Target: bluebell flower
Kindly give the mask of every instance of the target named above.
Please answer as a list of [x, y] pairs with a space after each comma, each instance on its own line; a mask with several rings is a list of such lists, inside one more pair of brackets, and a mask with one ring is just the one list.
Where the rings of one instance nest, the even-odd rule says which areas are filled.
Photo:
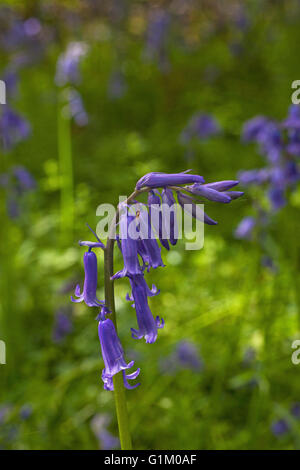
[[15, 192], [11, 192], [7, 194], [6, 203], [6, 208], [9, 218], [13, 219], [18, 219], [21, 215], [21, 208], [18, 200], [18, 196]]
[[125, 371], [129, 369], [134, 365], [134, 361], [132, 361], [127, 364], [124, 358], [124, 352], [113, 323], [110, 319], [105, 318], [106, 310], [102, 309], [100, 320], [98, 324], [98, 331], [102, 355], [105, 367], [102, 372], [102, 379], [104, 383], [104, 390], [114, 390], [113, 381], [113, 376], [121, 371], [123, 375], [124, 386], [129, 389], [135, 388], [141, 384], [130, 385], [127, 381], [137, 378], [140, 372], [139, 367], [135, 372], [128, 374]]
[[293, 156], [300, 157], [300, 130], [293, 129], [288, 131], [288, 141], [286, 145], [286, 150], [288, 154]]
[[33, 410], [32, 411], [32, 406], [30, 404], [26, 404], [22, 406], [20, 410], [20, 418], [23, 420], [25, 420], [29, 419], [32, 414]]
[[238, 29], [244, 32], [249, 28], [251, 21], [248, 13], [244, 6], [245, 5], [239, 5], [234, 13], [234, 23]]
[[282, 128], [287, 129], [288, 141], [286, 145], [286, 149], [289, 154], [295, 156], [300, 157], [300, 113], [298, 105], [291, 105], [289, 109], [288, 116], [282, 123]]
[[172, 354], [161, 362], [161, 367], [163, 372], [168, 374], [173, 373], [181, 369], [190, 370], [197, 372], [203, 371], [204, 364], [202, 359], [195, 345], [191, 341], [185, 340], [180, 340], [177, 344]]
[[18, 90], [18, 86], [19, 78], [17, 73], [14, 67], [9, 66], [4, 72], [3, 75], [3, 81], [5, 82], [6, 88], [6, 95], [12, 97], [13, 97], [17, 94]]
[[72, 332], [73, 328], [72, 320], [70, 314], [62, 309], [61, 309], [56, 312], [55, 317], [55, 321], [52, 334], [53, 342], [57, 343], [61, 343], [66, 337], [68, 335]]
[[178, 364], [185, 369], [191, 369], [195, 371], [200, 371], [203, 367], [203, 363], [201, 359], [197, 349], [195, 345], [189, 341], [181, 340], [177, 345], [175, 352], [176, 356], [178, 360]]
[[263, 128], [257, 137], [257, 142], [260, 144], [262, 153], [266, 154], [269, 161], [274, 164], [279, 163], [281, 157], [281, 153], [283, 149], [283, 142], [281, 132], [279, 127], [276, 123], [269, 121]]
[[290, 431], [290, 427], [288, 423], [285, 418], [284, 420], [283, 418], [273, 422], [271, 426], [271, 430], [275, 437], [281, 437], [286, 434]]
[[278, 271], [277, 267], [274, 262], [274, 261], [271, 257], [267, 255], [263, 255], [261, 258], [261, 264], [262, 266], [267, 268], [274, 273], [275, 273]]
[[23, 166], [17, 166], [13, 167], [13, 172], [18, 181], [20, 189], [24, 191], [33, 190], [36, 188], [36, 182], [34, 178], [30, 172]]
[[284, 190], [280, 188], [275, 187], [271, 187], [268, 191], [268, 196], [271, 203], [271, 206], [274, 211], [278, 211], [279, 210], [286, 205], [286, 200]]
[[82, 59], [87, 53], [87, 45], [83, 42], [71, 42], [67, 47], [66, 51], [59, 57], [57, 64], [55, 80], [56, 84], [60, 86], [63, 86], [67, 84], [78, 84], [81, 78], [80, 73], [79, 66]]
[[257, 141], [258, 138], [260, 134], [265, 128], [265, 126], [269, 123], [269, 119], [263, 116], [257, 116], [245, 122], [243, 126], [242, 133], [242, 139], [244, 142]]
[[[147, 285], [143, 275], [129, 277], [130, 282], [132, 290], [132, 296], [129, 300], [133, 299], [137, 317], [137, 321], [139, 329], [138, 330], [131, 328], [132, 334], [133, 339], [140, 339], [144, 337], [147, 343], [154, 343], [157, 338], [157, 330], [164, 327], [164, 320], [159, 318], [159, 315], [154, 319], [148, 304], [149, 289]], [[154, 295], [155, 295], [159, 292], [155, 292]]]
[[197, 196], [200, 196], [212, 201], [216, 202], [227, 203], [231, 202], [231, 198], [227, 195], [222, 192], [217, 190], [213, 188], [208, 185], [194, 184], [193, 186], [189, 186], [185, 189], [187, 190], [191, 193]]
[[178, 231], [176, 213], [175, 214], [176, 206], [176, 202], [172, 191], [168, 188], [164, 188], [162, 192], [162, 217], [165, 218], [164, 213], [164, 205], [170, 206], [168, 207], [173, 209], [170, 210], [170, 221], [168, 229], [168, 239], [170, 243], [174, 246], [176, 245], [178, 237]]
[[187, 172], [183, 172], [179, 173], [171, 174], [159, 172], [152, 172], [145, 175], [139, 179], [136, 185], [136, 189], [139, 190], [145, 187], [153, 188], [157, 188], [161, 187], [182, 185], [192, 183], [204, 183], [203, 177], [199, 175], [193, 175]]
[[152, 12], [149, 19], [148, 27], [147, 32], [145, 53], [146, 57], [151, 60], [156, 59], [161, 69], [164, 70], [168, 67], [168, 63], [167, 59], [166, 50], [168, 34], [169, 30], [170, 20], [169, 14], [165, 11], [161, 9]]
[[217, 223], [216, 221], [212, 219], [196, 204], [195, 205], [194, 199], [189, 196], [182, 193], [182, 192], [178, 191], [177, 194], [178, 201], [182, 208], [194, 218], [195, 218], [209, 225], [216, 225]]
[[183, 144], [186, 144], [190, 142], [190, 140], [194, 138], [205, 139], [214, 135], [218, 134], [220, 131], [220, 127], [214, 117], [209, 114], [199, 113], [193, 116], [181, 134], [180, 139]]
[[0, 175], [0, 184], [6, 191], [6, 202], [7, 212], [10, 218], [14, 219], [18, 218], [21, 214], [22, 204], [24, 200], [25, 193], [32, 191], [36, 189], [36, 182], [34, 178], [31, 174], [25, 167], [21, 166], [14, 166], [6, 173]]
[[100, 247], [102, 244], [91, 242], [81, 242], [82, 245], [89, 243], [89, 250], [84, 253], [84, 264], [85, 276], [83, 290], [81, 294], [79, 285], [76, 286], [75, 291], [75, 296], [78, 298], [71, 297], [72, 302], [78, 303], [84, 301], [87, 306], [92, 307], [98, 307], [104, 304], [104, 302], [98, 299], [96, 294], [98, 274], [97, 269], [97, 258], [95, 252], [91, 251], [93, 247]]
[[25, 139], [29, 137], [30, 131], [30, 126], [28, 122], [19, 115], [12, 110], [8, 105], [2, 105], [2, 113], [0, 117], [0, 134], [2, 141], [4, 151], [8, 151], [12, 149], [14, 145]]
[[282, 128], [284, 128], [290, 130], [299, 130], [300, 132], [300, 109], [299, 105], [296, 105], [292, 104], [289, 108], [288, 112], [288, 116], [282, 123]]
[[31, 18], [26, 19], [23, 24], [25, 35], [29, 37], [33, 37], [38, 35], [41, 31], [42, 27], [40, 22], [37, 18], [33, 17], [29, 17]]
[[270, 186], [268, 192], [268, 196], [273, 210], [276, 211], [280, 209], [286, 205], [285, 191], [286, 185], [284, 170], [281, 166], [277, 166], [272, 168], [270, 182]]
[[256, 223], [256, 221], [254, 217], [248, 216], [241, 220], [241, 221], [235, 231], [235, 237], [239, 239], [245, 239], [250, 240], [252, 237], [253, 231], [255, 227]]
[[141, 236], [138, 240], [137, 246], [138, 250], [138, 253], [141, 257], [143, 261], [143, 268], [147, 267], [148, 273], [151, 267], [154, 269], [160, 266], [164, 266], [161, 256], [161, 248], [159, 247], [151, 226], [151, 217], [149, 213], [145, 211], [141, 210], [138, 217], [138, 223], [141, 228], [140, 230]]
[[149, 225], [149, 226], [154, 228], [155, 231], [159, 238], [161, 244], [169, 251], [169, 245], [167, 235], [168, 231], [165, 225], [165, 220], [161, 208], [161, 200], [159, 191], [155, 190], [148, 191]]
[[298, 402], [296, 403], [295, 403], [291, 406], [291, 410], [290, 410], [293, 417], [297, 419], [300, 419], [300, 403]]
[[268, 168], [260, 168], [262, 169], [257, 169], [244, 171], [240, 171], [238, 174], [238, 178], [239, 178], [241, 184], [246, 185], [260, 185], [265, 183], [269, 181], [271, 176], [271, 170]]
[[105, 414], [96, 414], [91, 421], [91, 428], [99, 442], [100, 448], [103, 450], [107, 450], [119, 448], [120, 444], [119, 439], [110, 433], [107, 428], [110, 423], [111, 419], [109, 415]]
[[131, 275], [131, 276], [139, 274], [142, 272], [142, 268], [139, 263], [138, 254], [138, 237], [135, 239], [131, 237], [130, 230], [130, 224], [134, 222], [137, 224], [137, 217], [134, 215], [129, 215], [127, 209], [121, 211], [120, 220], [120, 240], [121, 250], [124, 262], [124, 268], [113, 276], [112, 279], [115, 279], [126, 276]]
[[82, 127], [87, 125], [89, 121], [89, 118], [87, 113], [84, 107], [82, 99], [80, 93], [76, 90], [72, 88], [72, 89], [69, 90], [69, 107], [70, 115], [78, 126]]

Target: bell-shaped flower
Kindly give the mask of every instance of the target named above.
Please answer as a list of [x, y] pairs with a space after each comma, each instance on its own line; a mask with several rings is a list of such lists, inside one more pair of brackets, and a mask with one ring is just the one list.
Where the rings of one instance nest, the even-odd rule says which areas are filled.
[[102, 372], [102, 379], [104, 383], [104, 390], [114, 390], [113, 381], [113, 376], [122, 370], [124, 385], [127, 389], [133, 389], [140, 385], [139, 383], [132, 386], [128, 382], [128, 380], [133, 380], [139, 375], [140, 371], [139, 367], [135, 372], [128, 374], [125, 371], [134, 365], [134, 361], [127, 363], [124, 358], [124, 352], [113, 322], [109, 319], [105, 318], [106, 310], [104, 307], [101, 313], [98, 325], [98, 331], [102, 355], [105, 367]]
[[169, 207], [169, 227], [168, 225], [169, 231], [169, 240], [172, 245], [176, 245], [178, 237], [178, 231], [176, 215], [176, 202], [172, 191], [168, 188], [164, 188], [162, 192], [162, 201], [163, 217], [166, 221], [166, 208]]
[[144, 337], [147, 343], [154, 343], [157, 338], [157, 330], [164, 327], [164, 320], [159, 318], [159, 315], [154, 319], [148, 304], [147, 295], [148, 297], [147, 285], [144, 279], [143, 275], [140, 275], [129, 278], [132, 289], [132, 298], [134, 302], [134, 307], [136, 311], [138, 327], [138, 330], [131, 328], [132, 334], [133, 339], [140, 339]]
[[84, 254], [84, 266], [85, 276], [83, 290], [81, 294], [79, 285], [76, 286], [75, 291], [75, 296], [78, 298], [71, 297], [72, 302], [76, 302], [76, 303], [84, 301], [87, 306], [92, 307], [97, 307], [102, 306], [104, 302], [98, 299], [96, 294], [98, 273], [97, 272], [97, 258], [95, 253], [91, 251], [93, 247], [97, 247], [102, 246], [98, 243], [90, 242], [79, 242], [85, 246], [89, 246], [89, 250]]
[[187, 172], [183, 172], [172, 174], [163, 173], [159, 172], [152, 172], [145, 175], [138, 181], [136, 185], [136, 189], [139, 190], [144, 187], [157, 188], [161, 187], [182, 185], [192, 183], [203, 183], [204, 181], [203, 177], [199, 175], [192, 175]]
[[202, 185], [197, 183], [191, 186], [184, 188], [189, 192], [197, 196], [203, 197], [214, 202], [229, 203], [233, 200], [243, 195], [245, 193], [238, 191], [227, 191], [240, 182], [238, 181], [226, 180], [228, 181], [221, 181], [213, 183], [207, 184]]
[[238, 226], [235, 230], [234, 234], [237, 239], [242, 239], [251, 240], [255, 226], [256, 226], [256, 221], [254, 217], [250, 216], [249, 216], [242, 219]]
[[139, 263], [138, 254], [138, 236], [133, 238], [130, 228], [130, 224], [136, 222], [136, 216], [128, 214], [127, 209], [121, 212], [120, 219], [120, 247], [123, 258], [124, 264], [124, 268], [113, 276], [112, 279], [116, 279], [127, 276], [132, 276], [140, 274], [143, 271]]
[[144, 210], [139, 210], [138, 215], [140, 237], [138, 241], [138, 253], [142, 259], [144, 267], [147, 267], [147, 271], [149, 272], [150, 268], [156, 268], [160, 266], [164, 266], [161, 256], [161, 249], [158, 245], [154, 232], [151, 226], [150, 217], [148, 211]]
[[[151, 290], [149, 287], [143, 275], [139, 275], [134, 277], [137, 283], [138, 281], [141, 287], [143, 284], [143, 286], [146, 292], [146, 295], [149, 297], [155, 296], [159, 294], [160, 292], [160, 290], [153, 284]], [[130, 296], [127, 292], [126, 299], [128, 301], [134, 302], [134, 299], [132, 293]], [[134, 303], [132, 306], [134, 307]]]
[[166, 239], [167, 231], [161, 208], [161, 202], [160, 195], [159, 191], [155, 190], [154, 191], [150, 190], [148, 194], [149, 221], [149, 227], [153, 227], [159, 238], [161, 244], [169, 251], [169, 245], [167, 237]]
[[197, 219], [209, 225], [215, 225], [218, 223], [212, 219], [198, 206], [194, 202], [193, 198], [182, 193], [178, 191], [177, 194], [179, 204], [180, 204], [185, 211], [189, 213], [192, 217]]

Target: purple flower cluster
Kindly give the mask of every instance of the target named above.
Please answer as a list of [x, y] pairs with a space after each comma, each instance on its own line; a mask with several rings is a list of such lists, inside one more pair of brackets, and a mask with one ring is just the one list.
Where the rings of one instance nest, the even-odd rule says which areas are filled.
[[273, 121], [263, 116], [258, 116], [245, 123], [242, 134], [242, 140], [245, 142], [254, 142], [258, 144], [259, 152], [264, 157], [265, 165], [263, 168], [241, 171], [238, 175], [240, 182], [246, 186], [254, 186], [262, 188], [264, 196], [268, 201], [269, 211], [259, 207], [256, 199], [257, 216], [244, 218], [237, 228], [235, 234], [237, 238], [252, 239], [254, 229], [259, 226], [267, 224], [271, 215], [282, 209], [287, 203], [287, 197], [290, 191], [294, 190], [300, 178], [299, 158], [300, 156], [300, 107], [296, 105], [291, 105], [288, 114], [287, 118], [280, 123]]
[[[205, 184], [202, 176], [191, 174], [190, 171], [172, 174], [153, 172], [145, 175], [139, 179], [136, 185], [134, 196], [142, 192], [148, 192], [148, 204], [142, 204], [130, 198], [118, 206], [119, 221], [114, 228], [118, 227], [117, 242], [123, 258], [124, 265], [122, 269], [113, 275], [111, 279], [128, 278], [131, 288], [131, 295], [127, 294], [126, 299], [131, 302], [136, 312], [137, 328], [131, 328], [132, 338], [137, 339], [145, 338], [146, 343], [154, 343], [158, 335], [158, 330], [164, 328], [164, 320], [157, 315], [153, 316], [147, 299], [160, 293], [154, 284], [150, 290], [145, 278], [145, 272], [164, 266], [158, 241], [165, 249], [169, 250], [171, 245], [176, 245], [178, 238], [178, 226], [176, 216], [176, 195], [180, 206], [192, 216], [209, 225], [214, 225], [218, 223], [201, 211], [197, 204], [205, 199], [223, 203], [228, 203], [244, 194], [239, 191], [230, 191], [239, 181], [228, 180]], [[75, 290], [75, 297], [71, 298], [73, 302], [85, 302], [88, 306], [101, 308], [101, 312], [97, 317], [99, 321], [98, 328], [99, 338], [105, 367], [102, 374], [105, 389], [113, 391], [113, 376], [122, 371], [124, 384], [127, 389], [134, 388], [139, 384], [130, 385], [128, 380], [133, 380], [138, 376], [140, 369], [130, 373], [126, 372], [134, 365], [133, 361], [127, 363], [124, 357], [124, 353], [113, 322], [110, 317], [111, 313], [103, 301], [97, 298], [97, 258], [92, 249], [100, 247], [105, 251], [107, 249], [97, 236], [97, 242], [80, 242], [80, 246], [85, 246], [89, 249], [84, 255], [85, 280], [82, 293], [78, 285]], [[182, 364], [188, 364], [195, 368], [200, 368], [200, 362], [196, 360], [195, 353], [191, 345], [183, 343], [178, 348], [178, 357]], [[166, 209], [170, 209], [167, 217]]]

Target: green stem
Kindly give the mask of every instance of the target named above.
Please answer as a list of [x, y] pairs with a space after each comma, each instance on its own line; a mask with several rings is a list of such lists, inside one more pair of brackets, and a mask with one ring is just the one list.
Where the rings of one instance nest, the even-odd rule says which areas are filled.
[[68, 112], [69, 101], [65, 99], [66, 95], [64, 93], [69, 91], [64, 89], [59, 98], [58, 119], [58, 146], [59, 168], [61, 180], [61, 203], [60, 214], [61, 236], [62, 244], [68, 243], [72, 236], [74, 221], [74, 211], [73, 166], [72, 156], [71, 135], [71, 119]]
[[[116, 225], [119, 219], [119, 206], [111, 224], [106, 246], [104, 253], [104, 266], [105, 288], [105, 303], [107, 307], [111, 312], [111, 318], [117, 330], [117, 326], [114, 295], [114, 282], [111, 278], [114, 272], [113, 263], [113, 257], [115, 237], [114, 231], [116, 230]], [[132, 444], [129, 425], [129, 419], [128, 415], [125, 391], [122, 374], [121, 371], [113, 377], [115, 404], [118, 423], [120, 441], [122, 450], [132, 450]], [[150, 188], [142, 188], [144, 189], [134, 191], [123, 204], [130, 203], [139, 194], [148, 191]]]
[[[129, 421], [126, 401], [125, 390], [123, 383], [122, 371], [120, 372], [113, 377], [115, 405], [118, 423], [120, 440], [122, 450], [128, 450], [132, 449], [132, 445], [129, 427]], [[114, 295], [114, 285], [111, 277], [113, 274], [113, 258], [114, 240], [109, 238], [106, 247], [104, 254], [105, 285], [105, 299], [106, 305], [112, 313], [111, 314], [111, 318], [117, 330], [117, 328]]]

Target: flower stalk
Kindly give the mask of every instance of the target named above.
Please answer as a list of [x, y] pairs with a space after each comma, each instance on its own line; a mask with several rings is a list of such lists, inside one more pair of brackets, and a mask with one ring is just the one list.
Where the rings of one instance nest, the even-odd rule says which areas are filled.
[[[114, 280], [126, 276], [130, 282], [132, 293], [126, 295], [126, 299], [131, 302], [136, 311], [136, 318], [138, 329], [130, 328], [132, 337], [136, 340], [145, 339], [146, 343], [154, 343], [158, 335], [158, 330], [164, 328], [165, 321], [159, 316], [154, 317], [149, 307], [148, 298], [160, 293], [154, 284], [151, 289], [146, 282], [144, 272], [164, 265], [161, 256], [161, 250], [156, 239], [152, 237], [152, 226], [154, 226], [155, 236], [159, 238], [161, 245], [169, 250], [169, 241], [174, 246], [178, 240], [175, 234], [175, 217], [169, 221], [169, 229], [165, 236], [162, 229], [167, 220], [165, 213], [157, 212], [157, 208], [163, 208], [161, 202], [170, 207], [175, 201], [172, 191], [176, 192], [179, 203], [184, 210], [188, 210], [181, 198], [185, 198], [192, 207], [191, 215], [195, 217], [198, 192], [201, 197], [219, 202], [229, 202], [244, 194], [239, 192], [224, 191], [238, 183], [225, 181], [203, 186], [204, 180], [201, 176], [183, 172], [178, 174], [149, 173], [139, 180], [132, 194], [118, 205], [115, 215], [110, 225], [107, 240], [105, 246], [94, 231], [88, 226], [96, 238], [96, 242], [80, 241], [79, 245], [88, 249], [84, 256], [85, 278], [82, 293], [79, 284], [76, 286], [75, 293], [71, 300], [76, 303], [84, 301], [87, 306], [100, 308], [100, 312], [96, 318], [98, 322], [98, 332], [104, 367], [101, 376], [105, 390], [114, 391], [115, 402], [121, 447], [122, 450], [131, 450], [132, 446], [126, 400], [125, 389], [134, 390], [140, 383], [129, 383], [137, 378], [141, 368], [131, 371], [135, 361], [126, 361], [123, 348], [117, 333], [117, 327], [114, 292]], [[104, 252], [104, 273], [105, 301], [97, 299], [97, 257], [92, 249], [101, 247]], [[114, 274], [114, 245], [116, 239], [124, 261], [124, 268]], [[136, 196], [148, 191], [148, 203], [143, 207], [135, 208]], [[204, 224], [217, 223], [204, 214]], [[182, 195], [182, 191], [192, 193], [194, 197]], [[130, 233], [132, 222], [137, 232]], [[158, 224], [153, 215], [159, 215]], [[186, 183], [193, 183], [193, 186], [185, 186]], [[162, 194], [155, 188], [162, 188]], [[115, 234], [118, 226], [119, 234]]]
[[[132, 450], [132, 443], [129, 424], [129, 419], [124, 385], [123, 382], [122, 372], [118, 372], [113, 378], [114, 390], [114, 396], [118, 425], [121, 450]], [[104, 250], [104, 272], [105, 294], [105, 303], [107, 307], [111, 312], [110, 317], [114, 324], [117, 331], [117, 326], [115, 306], [114, 289], [114, 280], [111, 279], [114, 273], [114, 244], [115, 240], [112, 235], [119, 217], [119, 210], [118, 208], [115, 217], [111, 224], [110, 230], [106, 246]], [[126, 202], [130, 202], [137, 194], [136, 190], [127, 200]]]

